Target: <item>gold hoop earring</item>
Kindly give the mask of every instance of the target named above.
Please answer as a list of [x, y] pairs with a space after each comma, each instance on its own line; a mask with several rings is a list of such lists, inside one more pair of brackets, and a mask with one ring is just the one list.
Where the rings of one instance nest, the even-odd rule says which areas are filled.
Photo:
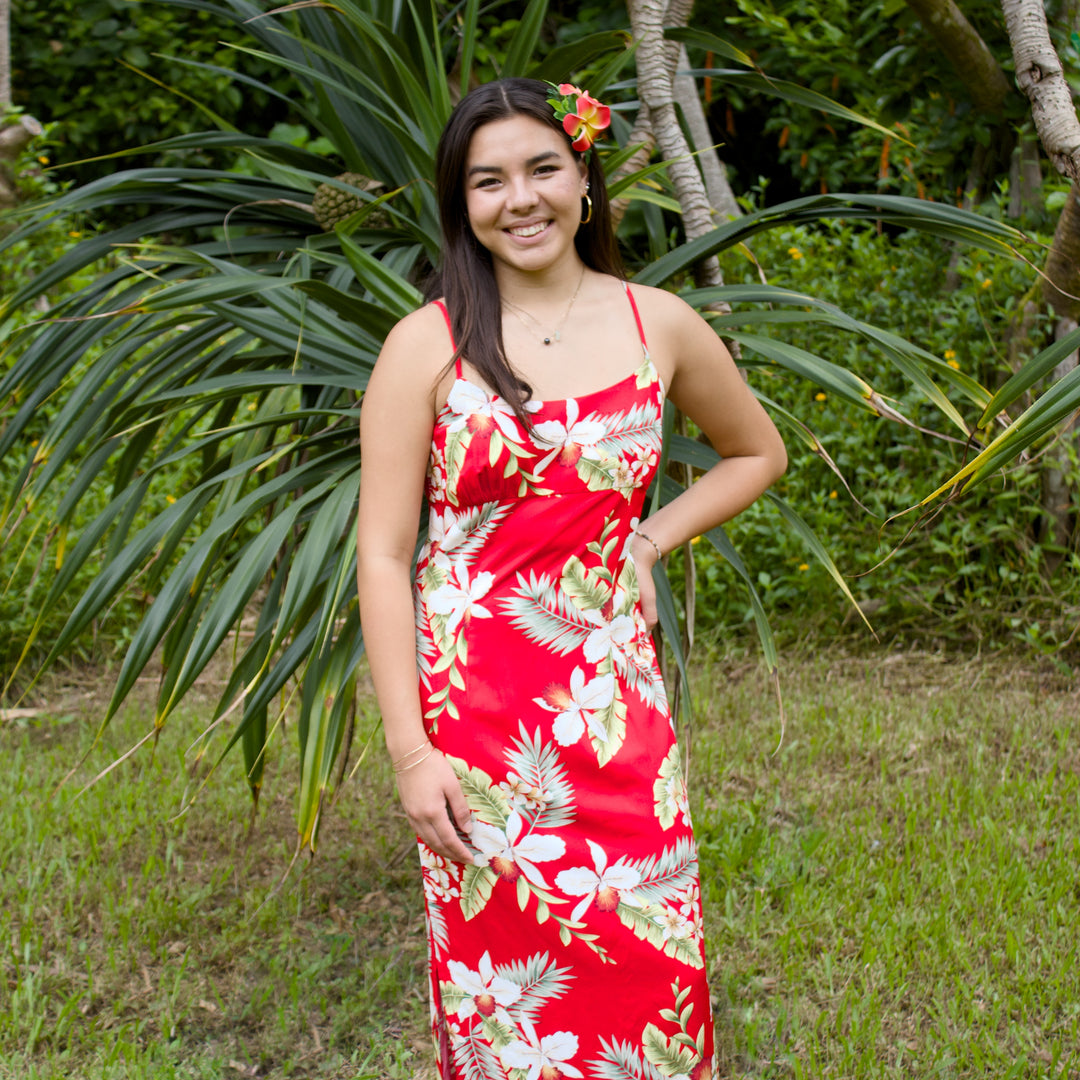
[[582, 197], [587, 206], [587, 215], [580, 220], [579, 224], [583, 225], [589, 223], [591, 220], [593, 212], [593, 206], [591, 198], [586, 192]]

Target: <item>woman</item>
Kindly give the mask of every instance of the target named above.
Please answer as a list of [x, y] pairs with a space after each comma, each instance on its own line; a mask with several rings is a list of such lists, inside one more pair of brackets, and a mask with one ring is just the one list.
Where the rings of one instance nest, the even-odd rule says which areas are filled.
[[[553, 90], [534, 80], [505, 79], [473, 90], [455, 109], [438, 148], [437, 176], [443, 231], [442, 265], [425, 306], [402, 320], [388, 336], [363, 401], [358, 583], [370, 665], [402, 804], [419, 840], [428, 918], [433, 1029], [441, 1079], [713, 1076], [712, 1030], [702, 937], [696, 857], [678, 751], [649, 633], [657, 618], [652, 568], [663, 554], [748, 507], [786, 468], [784, 444], [712, 329], [671, 293], [624, 283], [612, 233], [603, 175], [590, 139], [607, 123], [604, 107], [568, 84]], [[697, 423], [723, 460], [680, 497], [642, 519], [645, 491], [657, 467], [665, 395]], [[428, 539], [412, 572], [416, 530], [425, 494], [430, 507]]]

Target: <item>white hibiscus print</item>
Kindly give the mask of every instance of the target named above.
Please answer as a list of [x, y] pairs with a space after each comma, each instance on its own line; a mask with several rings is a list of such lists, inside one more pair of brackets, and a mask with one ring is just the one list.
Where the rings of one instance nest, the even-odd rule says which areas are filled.
[[453, 633], [465, 617], [491, 618], [491, 612], [477, 602], [489, 592], [495, 577], [489, 572], [480, 572], [470, 581], [468, 569], [463, 558], [459, 558], [454, 565], [453, 571], [456, 582], [448, 582], [431, 593], [428, 599], [429, 607], [433, 612], [449, 616], [446, 626], [447, 633]]
[[634, 618], [628, 615], [619, 615], [608, 621], [599, 609], [587, 609], [582, 611], [582, 616], [596, 627], [588, 636], [583, 647], [585, 659], [594, 664], [609, 656], [617, 649], [625, 654], [627, 645], [633, 640], [637, 633], [637, 628]]
[[599, 676], [586, 683], [584, 670], [576, 666], [571, 675], [569, 689], [556, 683], [549, 686], [542, 697], [534, 698], [534, 702], [548, 711], [558, 713], [553, 725], [553, 733], [557, 741], [564, 746], [578, 742], [586, 727], [601, 741], [607, 741], [607, 732], [596, 715], [596, 711], [605, 709], [611, 705], [615, 692], [614, 676], [610, 673]]
[[461, 525], [461, 519], [450, 508], [443, 513], [434, 510], [429, 514], [428, 535], [428, 545], [433, 554], [432, 561], [444, 569], [450, 569], [450, 560], [449, 555], [467, 539], [468, 533]]
[[453, 898], [460, 896], [459, 881], [460, 870], [458, 864], [446, 859], [433, 851], [424, 844], [420, 844], [419, 848], [424, 888], [429, 899], [439, 902], [447, 902]]
[[640, 872], [632, 866], [626, 865], [622, 856], [613, 866], [607, 867], [607, 855], [603, 848], [591, 840], [587, 840], [594, 862], [594, 870], [584, 867], [577, 867], [562, 871], [556, 877], [556, 886], [567, 894], [584, 897], [571, 912], [571, 920], [578, 921], [595, 898], [599, 910], [612, 911], [622, 901], [636, 907], [640, 906], [637, 898], [626, 894], [642, 882]]
[[508, 1068], [528, 1070], [526, 1080], [537, 1080], [542, 1077], [567, 1077], [580, 1078], [585, 1075], [568, 1061], [578, 1052], [578, 1037], [571, 1032], [561, 1031], [539, 1037], [533, 1025], [527, 1018], [522, 1018], [521, 1026], [525, 1039], [518, 1039], [507, 1045], [500, 1053], [503, 1065]]
[[458, 1006], [457, 1015], [462, 1020], [477, 1014], [486, 1018], [494, 1015], [505, 1022], [511, 1022], [505, 1007], [513, 1004], [521, 996], [522, 988], [518, 984], [495, 974], [489, 952], [485, 951], [478, 964], [478, 971], [473, 971], [460, 961], [450, 960], [447, 966], [453, 984], [471, 996], [464, 999]]
[[431, 501], [439, 502], [444, 499], [447, 487], [447, 480], [445, 471], [441, 464], [433, 459], [428, 470], [429, 487], [428, 496]]
[[538, 476], [557, 455], [565, 465], [574, 465], [583, 456], [596, 458], [595, 444], [604, 438], [607, 433], [605, 425], [601, 421], [588, 418], [579, 421], [579, 405], [575, 399], [568, 399], [566, 405], [566, 423], [556, 420], [544, 421], [533, 426], [533, 434], [537, 441], [555, 447], [537, 464], [535, 472]]
[[[521, 436], [513, 408], [501, 398], [488, 394], [483, 388], [459, 378], [451, 389], [446, 402], [456, 415], [454, 420], [448, 425], [448, 433], [454, 433], [467, 427], [472, 432], [489, 431], [496, 426], [503, 435], [515, 442], [520, 442]], [[539, 403], [531, 401], [524, 405], [525, 411], [534, 412], [540, 407]]]
[[477, 820], [470, 835], [470, 842], [479, 852], [472, 861], [478, 866], [488, 866], [506, 880], [513, 881], [520, 875], [539, 887], [547, 888], [547, 882], [534, 864], [559, 858], [565, 853], [565, 843], [562, 838], [552, 835], [531, 834], [521, 837], [523, 817], [515, 810], [509, 816], [504, 830]]

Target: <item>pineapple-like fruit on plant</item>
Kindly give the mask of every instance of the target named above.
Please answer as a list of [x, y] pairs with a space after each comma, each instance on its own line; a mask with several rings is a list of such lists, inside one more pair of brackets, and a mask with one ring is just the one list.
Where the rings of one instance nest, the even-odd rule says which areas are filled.
[[[312, 204], [315, 220], [324, 231], [332, 231], [336, 225], [361, 208], [363, 201], [357, 194], [343, 191], [328, 183], [321, 183], [316, 190]], [[376, 196], [386, 190], [382, 182], [358, 173], [346, 172], [333, 178], [337, 181], [348, 184]], [[364, 222], [364, 227], [375, 228], [384, 227], [390, 224], [390, 216], [380, 207], [370, 213]]]

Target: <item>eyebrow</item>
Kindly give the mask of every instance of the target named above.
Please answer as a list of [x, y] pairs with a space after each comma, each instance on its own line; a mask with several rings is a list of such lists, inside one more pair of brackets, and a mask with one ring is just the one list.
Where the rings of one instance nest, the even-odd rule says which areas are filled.
[[[525, 162], [526, 168], [532, 167], [546, 160], [553, 158], [558, 158], [559, 154], [556, 151], [550, 150], [541, 153], [530, 158]], [[467, 176], [472, 176], [479, 173], [502, 173], [504, 170], [499, 166], [476, 165], [468, 169]]]

